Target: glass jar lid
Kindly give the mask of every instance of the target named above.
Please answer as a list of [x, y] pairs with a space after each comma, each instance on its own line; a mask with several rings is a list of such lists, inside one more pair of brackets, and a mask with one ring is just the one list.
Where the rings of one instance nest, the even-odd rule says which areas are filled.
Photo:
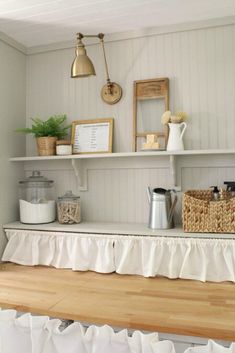
[[35, 171], [37, 170], [33, 171], [31, 176], [26, 178], [23, 180], [19, 181], [19, 184], [26, 187], [43, 187], [47, 188], [52, 186], [54, 182], [55, 181], [50, 180], [47, 178], [41, 175], [40, 171]]
[[58, 198], [59, 201], [78, 201], [80, 198], [80, 196], [77, 196], [73, 194], [71, 190], [70, 190], [66, 192], [63, 196], [59, 197]]

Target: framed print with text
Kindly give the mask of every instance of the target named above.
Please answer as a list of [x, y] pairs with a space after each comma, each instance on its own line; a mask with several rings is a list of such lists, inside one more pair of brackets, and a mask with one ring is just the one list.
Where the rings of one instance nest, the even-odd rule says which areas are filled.
[[73, 154], [90, 153], [112, 153], [113, 131], [113, 118], [106, 118], [102, 119], [86, 120], [74, 121], [72, 124], [72, 136]]

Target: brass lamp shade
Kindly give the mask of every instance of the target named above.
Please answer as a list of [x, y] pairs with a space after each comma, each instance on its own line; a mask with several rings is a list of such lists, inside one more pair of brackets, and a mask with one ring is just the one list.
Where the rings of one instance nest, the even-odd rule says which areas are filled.
[[86, 52], [85, 47], [81, 40], [80, 40], [76, 48], [76, 56], [72, 64], [71, 71], [71, 78], [88, 77], [86, 76], [96, 75], [96, 73], [92, 62], [89, 57], [88, 57]]

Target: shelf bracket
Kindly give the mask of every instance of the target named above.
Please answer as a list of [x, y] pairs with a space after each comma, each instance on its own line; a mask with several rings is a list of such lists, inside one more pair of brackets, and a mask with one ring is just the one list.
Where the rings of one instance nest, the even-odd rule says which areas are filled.
[[71, 163], [74, 171], [77, 182], [77, 186], [80, 192], [81, 191], [87, 191], [88, 189], [88, 183], [87, 181], [88, 177], [87, 168], [84, 168], [83, 162], [84, 161], [80, 160], [71, 159]]
[[173, 186], [176, 191], [181, 191], [181, 186], [177, 185], [177, 181], [176, 164], [176, 156], [174, 155], [170, 155], [170, 167], [171, 181]]

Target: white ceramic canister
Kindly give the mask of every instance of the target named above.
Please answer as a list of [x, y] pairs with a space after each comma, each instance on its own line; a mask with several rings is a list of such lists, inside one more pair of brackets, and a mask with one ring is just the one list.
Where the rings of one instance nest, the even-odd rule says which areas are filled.
[[72, 146], [70, 141], [68, 140], [59, 140], [57, 141], [56, 142], [56, 154], [59, 155], [71, 155], [72, 153]]
[[[167, 150], [169, 151], [173, 151], [184, 150], [183, 137], [184, 133], [186, 129], [187, 125], [185, 122], [181, 122], [183, 123], [168, 123], [169, 129], [169, 136], [167, 146]], [[182, 128], [183, 126], [183, 130]]]

